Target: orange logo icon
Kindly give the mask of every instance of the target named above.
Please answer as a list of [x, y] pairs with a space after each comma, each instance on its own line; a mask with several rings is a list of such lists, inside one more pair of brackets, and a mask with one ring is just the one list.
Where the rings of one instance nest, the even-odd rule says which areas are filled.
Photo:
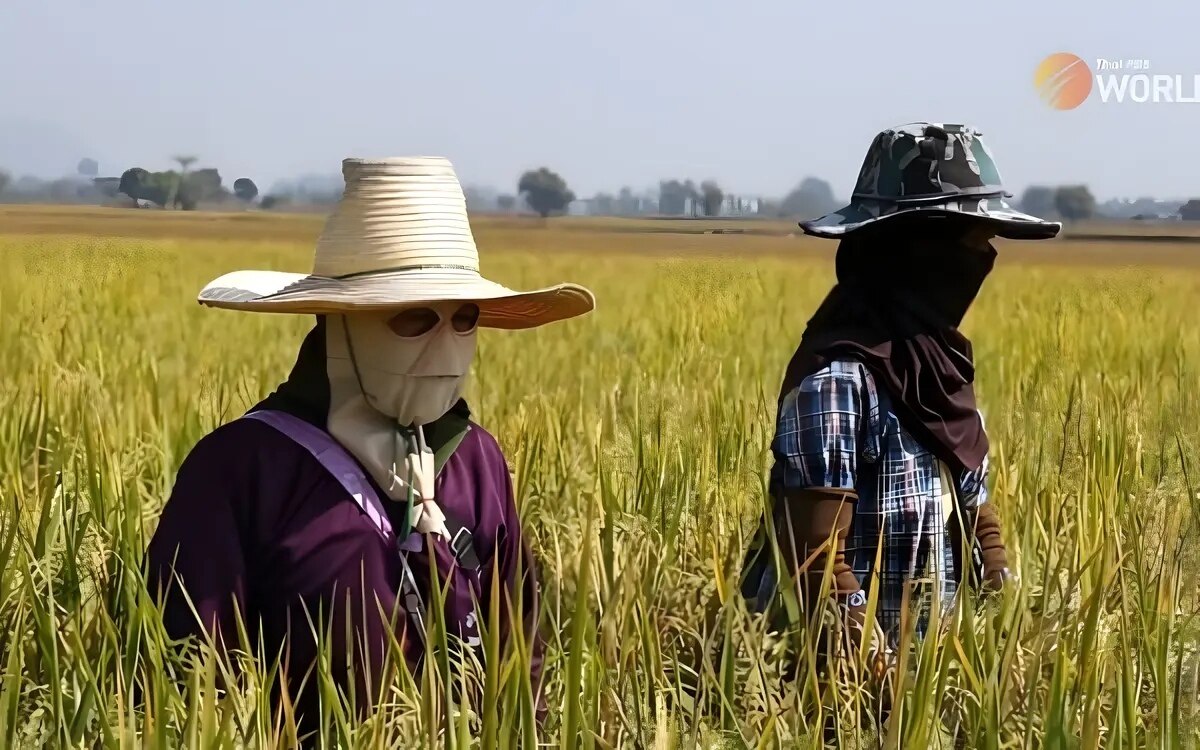
[[1046, 57], [1035, 70], [1034, 81], [1040, 95], [1051, 106], [1060, 110], [1074, 109], [1084, 102], [1090, 94], [1092, 86], [1092, 74], [1086, 62], [1075, 54], [1060, 52]]

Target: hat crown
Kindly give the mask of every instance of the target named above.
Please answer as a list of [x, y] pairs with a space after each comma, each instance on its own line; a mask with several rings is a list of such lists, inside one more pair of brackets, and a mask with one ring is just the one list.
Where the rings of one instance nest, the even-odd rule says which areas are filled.
[[313, 275], [336, 278], [372, 273], [438, 268], [478, 271], [478, 253], [468, 220], [465, 197], [452, 164], [446, 157], [347, 158], [343, 161], [344, 193], [327, 220], [315, 250]]
[[870, 147], [860, 170], [853, 197], [858, 200], [871, 200], [901, 203], [925, 203], [950, 201], [966, 196], [977, 197], [1006, 195], [995, 161], [982, 139], [982, 133], [969, 125], [919, 122], [890, 128], [877, 134]]

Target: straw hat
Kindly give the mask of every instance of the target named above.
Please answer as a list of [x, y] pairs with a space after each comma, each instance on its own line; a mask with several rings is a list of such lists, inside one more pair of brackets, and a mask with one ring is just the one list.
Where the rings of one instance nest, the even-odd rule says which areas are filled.
[[324, 314], [386, 309], [447, 300], [474, 301], [480, 308], [479, 326], [511, 329], [530, 328], [587, 313], [594, 308], [594, 297], [588, 289], [570, 283], [524, 293], [515, 291], [480, 276], [478, 254], [467, 216], [465, 198], [451, 163], [442, 157], [407, 157], [378, 159], [344, 159], [345, 190], [317, 242], [311, 275], [266, 271], [236, 271], [214, 280], [199, 293], [198, 302], [213, 307], [262, 312]]

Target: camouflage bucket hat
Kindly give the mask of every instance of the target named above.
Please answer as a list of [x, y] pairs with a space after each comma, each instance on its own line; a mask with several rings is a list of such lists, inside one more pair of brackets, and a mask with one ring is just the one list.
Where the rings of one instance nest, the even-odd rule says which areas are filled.
[[978, 130], [966, 125], [920, 122], [891, 128], [876, 135], [865, 158], [849, 205], [823, 217], [799, 223], [806, 233], [820, 237], [839, 238], [866, 226], [899, 216], [922, 214], [933, 216], [955, 215], [994, 224], [998, 235], [1014, 239], [1047, 239], [1058, 235], [1061, 225], [1016, 210], [1003, 199], [1012, 195], [1003, 188], [997, 167]]

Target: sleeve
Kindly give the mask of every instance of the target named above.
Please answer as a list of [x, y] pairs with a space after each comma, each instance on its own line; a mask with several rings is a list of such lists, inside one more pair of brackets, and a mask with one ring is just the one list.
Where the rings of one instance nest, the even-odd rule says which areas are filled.
[[243, 529], [236, 511], [245, 502], [246, 486], [223, 458], [218, 442], [210, 436], [201, 441], [183, 462], [146, 553], [147, 581], [151, 593], [160, 603], [164, 624], [170, 637], [177, 639], [205, 634], [213, 636], [220, 648], [236, 647], [238, 637], [236, 616], [246, 613], [246, 570], [243, 542]]
[[[963, 470], [958, 477], [958, 498], [960, 507], [968, 513], [977, 511], [988, 501], [989, 495], [987, 488], [987, 483], [989, 472], [989, 457], [985, 455], [981, 466], [975, 470]], [[979, 415], [982, 424], [986, 427], [981, 411]]]
[[[969, 528], [973, 530], [978, 550], [979, 559], [973, 563], [988, 583], [1009, 577], [1009, 571], [1006, 546], [1003, 541], [1001, 520], [994, 504], [989, 502], [987, 483], [989, 472], [989, 461], [986, 455], [981, 465], [977, 470], [964, 470], [958, 477], [959, 506], [964, 513]], [[981, 423], [984, 416], [980, 413]]]
[[958, 482], [959, 504], [966, 511], [976, 511], [988, 502], [989, 494], [987, 488], [988, 469], [986, 457], [983, 466], [977, 470], [965, 470], [959, 475]]
[[[500, 637], [503, 644], [510, 638], [512, 624], [508, 615], [511, 608], [519, 613], [526, 643], [530, 651], [531, 684], [533, 688], [536, 718], [540, 725], [548, 713], [542, 683], [545, 641], [538, 625], [540, 614], [540, 588], [535, 557], [524, 533], [516, 507], [511, 478], [505, 462], [500, 460], [500, 486], [503, 490], [504, 520], [504, 535], [497, 540], [498, 549], [493, 564], [498, 566], [498, 577], [501, 582], [501, 589], [490, 597], [491, 606], [499, 607]], [[486, 585], [490, 585], [492, 571], [490, 566], [483, 571]]]
[[862, 443], [865, 418], [866, 391], [862, 374], [858, 370], [838, 367], [834, 365], [811, 375], [785, 396], [781, 403], [772, 448], [775, 460], [774, 482], [780, 490], [823, 488], [853, 490], [856, 485], [859, 457], [865, 447]]
[[[824, 488], [853, 491], [856, 487], [860, 456], [872, 457], [869, 425], [873, 423], [873, 404], [863, 370], [854, 364], [836, 363], [811, 375], [784, 397], [780, 409], [773, 449], [776, 460], [773, 481], [780, 500], [775, 509], [783, 533], [780, 542], [785, 559], [794, 567], [811, 558], [807, 576], [801, 576], [802, 596], [811, 606], [821, 593], [827, 554], [832, 554], [833, 590], [835, 597], [845, 600], [855, 620], [860, 621], [864, 602], [859, 583], [844, 555], [854, 511], [853, 501], [834, 494], [806, 497], [795, 503], [786, 494], [800, 490]], [[835, 539], [833, 549], [826, 547], [831, 536]]]

